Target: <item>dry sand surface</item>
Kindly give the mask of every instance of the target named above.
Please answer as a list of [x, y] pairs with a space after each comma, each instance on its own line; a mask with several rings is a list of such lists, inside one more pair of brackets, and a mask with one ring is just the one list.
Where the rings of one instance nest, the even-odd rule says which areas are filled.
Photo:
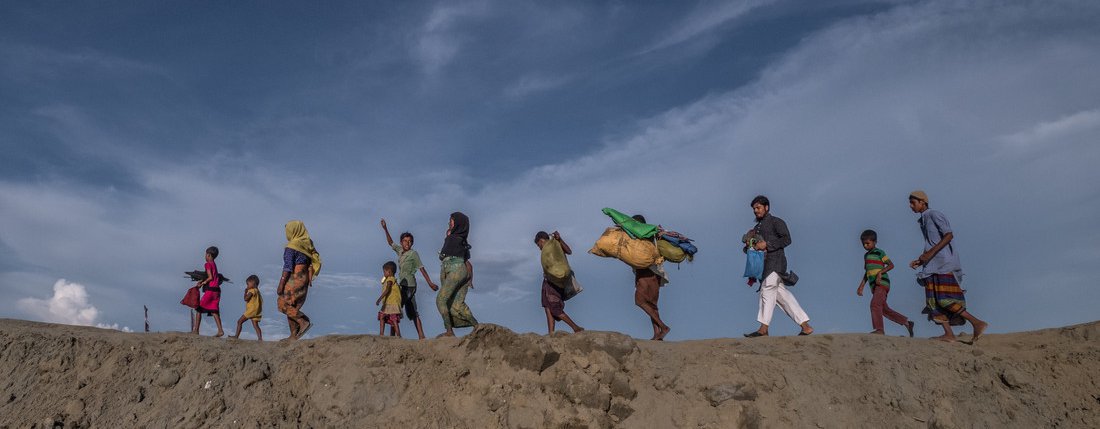
[[142, 427], [159, 428], [240, 427], [568, 428], [899, 427], [1021, 427], [1100, 428], [1100, 323], [1016, 334], [988, 335], [975, 345], [857, 334], [751, 339], [722, 339], [665, 343], [638, 341], [617, 333], [593, 332], [549, 337], [515, 333], [495, 325], [482, 325], [466, 338], [420, 341], [364, 336], [329, 336], [293, 343], [217, 339], [180, 333], [145, 334], [0, 319], [0, 427]]

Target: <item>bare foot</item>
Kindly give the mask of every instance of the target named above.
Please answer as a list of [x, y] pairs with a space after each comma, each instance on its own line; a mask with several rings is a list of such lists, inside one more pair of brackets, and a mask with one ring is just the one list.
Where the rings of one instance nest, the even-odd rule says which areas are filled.
[[224, 332], [218, 332], [214, 337], [216, 338], [224, 336]]
[[586, 330], [582, 327], [581, 327], [577, 326], [579, 327], [574, 328], [574, 333], [577, 333], [585, 331]]
[[872, 331], [868, 334], [879, 335], [885, 335], [885, 334], [883, 330], [875, 330], [873, 331]]
[[452, 332], [446, 332], [437, 336], [436, 338], [455, 337], [455, 334]]
[[953, 335], [951, 336], [945, 334], [940, 336], [930, 338], [933, 340], [936, 340], [946, 342], [956, 342], [956, 338]]
[[909, 321], [906, 326], [908, 331], [909, 336], [910, 338], [914, 337], [914, 327], [915, 323], [913, 321]]
[[231, 336], [227, 336], [227, 338], [234, 339], [239, 339], [239, 335], [229, 335]]
[[668, 333], [672, 330], [668, 327], [666, 326], [662, 328], [661, 329], [659, 333], [654, 339], [654, 340], [659, 341], [663, 341], [663, 340]]
[[988, 322], [980, 321], [977, 323], [972, 323], [974, 329], [974, 333], [972, 337], [972, 343], [977, 341], [981, 337], [985, 330], [988, 326]]

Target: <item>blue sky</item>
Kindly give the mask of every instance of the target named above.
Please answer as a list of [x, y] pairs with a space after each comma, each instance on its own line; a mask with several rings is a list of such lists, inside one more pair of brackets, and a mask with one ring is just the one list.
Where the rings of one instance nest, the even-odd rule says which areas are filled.
[[[820, 332], [868, 332], [868, 297], [855, 297], [861, 270], [860, 230], [874, 227], [887, 254], [904, 263], [920, 254], [920, 234], [906, 201], [907, 192], [920, 187], [955, 226], [972, 311], [1001, 333], [1097, 320], [1100, 194], [1096, 164], [1100, 159], [1100, 28], [1100, 6], [1093, 2], [893, 1], [761, 2], [527, 2], [505, 1], [383, 3], [135, 2], [6, 2], [0, 8], [0, 141], [6, 160], [0, 174], [0, 286], [9, 298], [0, 303], [0, 317], [139, 329], [142, 305], [148, 305], [155, 330], [186, 330], [188, 313], [177, 303], [188, 285], [181, 272], [201, 267], [203, 248], [220, 246], [219, 266], [232, 279], [222, 306], [227, 325], [243, 310], [243, 277], [257, 273], [268, 296], [264, 332], [272, 338], [287, 334], [273, 303], [286, 220], [303, 219], [327, 263], [305, 309], [319, 324], [310, 334], [374, 333], [380, 265], [393, 257], [377, 224], [385, 216], [395, 232], [410, 230], [433, 278], [448, 214], [459, 209], [471, 216], [476, 286], [467, 299], [479, 319], [523, 331], [543, 332], [535, 231], [558, 229], [578, 252], [570, 260], [587, 290], [566, 307], [582, 326], [648, 337], [648, 320], [633, 304], [632, 273], [623, 263], [584, 254], [609, 222], [601, 207], [636, 213], [697, 239], [701, 251], [694, 263], [668, 267], [674, 282], [662, 290], [661, 308], [674, 340], [735, 336], [755, 328], [756, 294], [743, 283], [739, 235], [752, 225], [751, 197], [766, 193], [792, 230], [791, 265], [803, 278], [794, 291]], [[911, 269], [897, 268], [890, 306], [916, 319], [923, 303]], [[432, 293], [424, 287], [419, 297], [428, 334], [442, 332]], [[792, 334], [797, 328], [779, 313], [772, 332]], [[937, 334], [935, 326], [921, 322], [918, 334]]]

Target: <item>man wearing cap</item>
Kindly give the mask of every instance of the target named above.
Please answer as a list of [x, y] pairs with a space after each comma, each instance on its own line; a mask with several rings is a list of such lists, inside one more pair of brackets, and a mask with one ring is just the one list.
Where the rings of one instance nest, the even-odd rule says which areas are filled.
[[921, 313], [928, 314], [929, 320], [942, 325], [945, 334], [934, 339], [951, 342], [956, 340], [951, 328], [952, 325], [962, 325], [969, 320], [974, 329], [973, 341], [977, 341], [989, 324], [968, 313], [961, 283], [963, 275], [959, 258], [952, 245], [953, 232], [947, 219], [940, 211], [929, 209], [929, 199], [925, 191], [917, 190], [908, 195], [911, 211], [920, 215], [918, 220], [924, 240], [924, 251], [918, 258], [910, 263], [910, 267], [918, 270], [917, 274], [918, 282], [925, 288], [926, 307]]

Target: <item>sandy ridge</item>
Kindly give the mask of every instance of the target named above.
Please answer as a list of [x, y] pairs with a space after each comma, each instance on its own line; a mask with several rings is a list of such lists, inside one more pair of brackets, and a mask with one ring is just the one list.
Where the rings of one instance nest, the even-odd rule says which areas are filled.
[[0, 427], [353, 427], [540, 428], [544, 427], [705, 428], [754, 427], [1100, 427], [1100, 322], [1025, 333], [990, 335], [974, 346], [915, 339], [854, 334], [752, 339], [723, 339], [662, 343], [638, 341], [617, 333], [595, 332], [549, 337], [514, 333], [497, 325], [482, 325], [466, 338], [418, 342], [365, 335], [325, 337], [293, 343], [263, 343], [196, 337], [181, 333], [128, 334], [110, 330], [0, 319]]

